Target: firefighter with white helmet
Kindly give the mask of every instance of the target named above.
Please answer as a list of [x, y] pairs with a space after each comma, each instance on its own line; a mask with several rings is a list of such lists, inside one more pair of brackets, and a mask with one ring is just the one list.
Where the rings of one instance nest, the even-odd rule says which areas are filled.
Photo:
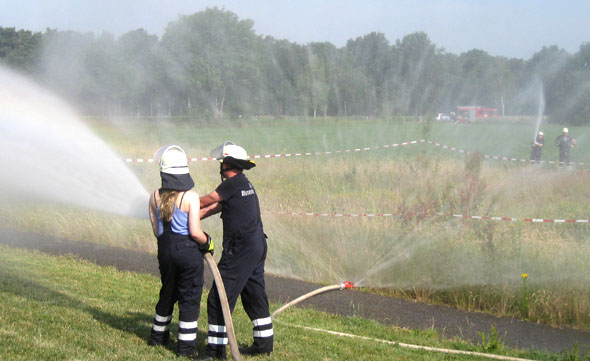
[[200, 224], [200, 206], [198, 194], [192, 190], [194, 183], [189, 172], [187, 158], [181, 147], [173, 145], [160, 148], [153, 157], [159, 162], [161, 181], [161, 188], [153, 192], [149, 201], [149, 212], [153, 233], [158, 241], [158, 259], [161, 278], [161, 287], [153, 324], [148, 344], [153, 346], [167, 345], [170, 335], [170, 325], [175, 303], [178, 303], [179, 315], [177, 355], [197, 358], [196, 345], [197, 327], [203, 283], [204, 261], [202, 252], [213, 252], [214, 245], [208, 234], [202, 231]]
[[563, 134], [559, 135], [555, 140], [555, 145], [559, 147], [559, 162], [560, 166], [566, 165], [570, 165], [570, 151], [576, 144], [576, 140], [570, 136], [568, 128], [563, 128]]
[[540, 162], [541, 158], [542, 151], [544, 144], [544, 133], [541, 131], [539, 131], [534, 141], [533, 142], [532, 150], [530, 159], [535, 162]]
[[[258, 197], [254, 188], [243, 172], [257, 165], [249, 158], [245, 149], [231, 142], [225, 142], [211, 152], [211, 156], [219, 160], [222, 182], [214, 191], [200, 198], [202, 218], [221, 212], [223, 227], [223, 251], [218, 266], [225, 288], [230, 309], [234, 309], [238, 296], [241, 296], [243, 306], [253, 325], [253, 344], [240, 352], [247, 355], [270, 354], [273, 350], [273, 327], [270, 315], [268, 300], [265, 289], [264, 268], [267, 251], [266, 235], [264, 234]], [[228, 339], [220, 301], [216, 287], [212, 286], [208, 297], [207, 308], [209, 326], [208, 331], [208, 341], [205, 354], [201, 359], [225, 359]]]

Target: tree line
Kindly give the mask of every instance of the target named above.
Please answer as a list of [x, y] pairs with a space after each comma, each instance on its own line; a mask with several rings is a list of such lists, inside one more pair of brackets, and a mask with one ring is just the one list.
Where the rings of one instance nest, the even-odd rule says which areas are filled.
[[501, 115], [537, 115], [542, 104], [551, 121], [575, 125], [590, 123], [590, 43], [583, 43], [574, 55], [556, 46], [543, 47], [528, 60], [493, 56], [482, 50], [474, 49], [458, 55], [447, 52], [434, 44], [424, 32], [416, 32], [390, 43], [382, 33], [374, 32], [349, 40], [341, 49], [328, 42], [314, 42], [303, 45], [254, 33], [252, 20], [240, 19], [235, 13], [214, 7], [191, 15], [184, 15], [168, 24], [161, 38], [140, 29], [128, 32], [116, 38], [106, 32], [100, 35], [48, 29], [43, 33], [0, 27], [0, 61], [7, 66], [25, 73], [77, 105], [82, 113], [91, 115], [158, 116], [182, 116], [212, 118], [261, 115], [280, 116], [358, 116], [383, 117], [406, 115], [428, 117], [437, 112], [451, 112], [459, 105], [477, 105], [497, 108]]

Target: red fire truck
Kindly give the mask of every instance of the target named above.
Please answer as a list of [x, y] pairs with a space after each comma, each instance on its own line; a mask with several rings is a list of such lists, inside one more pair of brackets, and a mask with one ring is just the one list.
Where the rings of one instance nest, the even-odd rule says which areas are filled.
[[497, 109], [493, 108], [478, 106], [457, 106], [457, 115], [458, 121], [463, 122], [470, 122], [474, 121], [479, 118], [489, 118], [497, 116]]

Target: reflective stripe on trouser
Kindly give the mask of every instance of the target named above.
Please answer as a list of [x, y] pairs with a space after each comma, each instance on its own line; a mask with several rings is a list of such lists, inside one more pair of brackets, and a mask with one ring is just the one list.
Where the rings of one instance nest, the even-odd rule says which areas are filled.
[[254, 341], [253, 346], [258, 350], [266, 352], [272, 349], [274, 335], [272, 321], [270, 316], [268, 317], [252, 320], [253, 328], [253, 335]]
[[197, 321], [190, 322], [180, 321], [179, 322], [179, 331], [178, 340], [188, 342], [193, 341], [193, 343], [196, 339], [197, 333]]
[[151, 331], [150, 337], [150, 341], [155, 344], [164, 345], [169, 341], [170, 327], [171, 320], [173, 315], [166, 316], [162, 316], [156, 313], [154, 318], [153, 325]]
[[208, 334], [207, 343], [213, 345], [224, 346], [228, 344], [228, 334], [227, 336], [226, 326], [222, 325], [212, 325], [210, 324], [208, 328]]
[[170, 325], [172, 316], [171, 315], [167, 316], [163, 316], [156, 314], [154, 318], [154, 324], [152, 328], [152, 329], [157, 332], [164, 332], [169, 330]]

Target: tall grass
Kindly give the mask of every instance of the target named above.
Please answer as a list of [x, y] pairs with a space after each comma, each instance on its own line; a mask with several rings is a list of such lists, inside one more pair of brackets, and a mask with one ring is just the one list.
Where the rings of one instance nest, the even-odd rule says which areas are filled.
[[[265, 230], [269, 237], [268, 271], [280, 275], [325, 283], [347, 280], [388, 293], [503, 315], [511, 315], [541, 322], [590, 329], [590, 300], [589, 229], [587, 224], [535, 224], [519, 222], [464, 220], [442, 215], [448, 213], [486, 216], [585, 219], [590, 215], [590, 189], [586, 185], [590, 171], [583, 167], [568, 171], [554, 166], [532, 166], [518, 162], [485, 161], [475, 153], [468, 157], [423, 143], [397, 148], [382, 148], [369, 151], [256, 160], [258, 167], [246, 172], [260, 196]], [[123, 156], [150, 157], [159, 146], [169, 143], [182, 145], [190, 156], [207, 156], [209, 150], [225, 140], [231, 140], [246, 147], [250, 154], [266, 154], [344, 150], [367, 146], [391, 144], [427, 136], [440, 142], [488, 154], [528, 157], [534, 123], [481, 123], [470, 126], [420, 123], [398, 120], [327, 120], [315, 120], [229, 124], [219, 127], [151, 120], [144, 123], [133, 120], [121, 123], [96, 122], [92, 126]], [[154, 252], [155, 244], [147, 219], [127, 219], [62, 205], [19, 202], [0, 208], [0, 221], [11, 227], [56, 234], [61, 237], [94, 241]], [[218, 165], [215, 161], [198, 161], [190, 165], [198, 194], [208, 193], [219, 184]], [[148, 190], [159, 186], [157, 165], [151, 163], [128, 164]], [[590, 146], [583, 141], [590, 133], [588, 128], [569, 128], [579, 142], [571, 157], [580, 162], [590, 154]], [[348, 213], [393, 213], [392, 217], [329, 217], [279, 214], [279, 212]], [[216, 216], [203, 221], [203, 227], [218, 241], [221, 236], [221, 222]], [[527, 272], [529, 297], [527, 311], [522, 308], [521, 276]], [[561, 130], [559, 126], [543, 126], [547, 139]], [[557, 155], [548, 140], [544, 158]]]

